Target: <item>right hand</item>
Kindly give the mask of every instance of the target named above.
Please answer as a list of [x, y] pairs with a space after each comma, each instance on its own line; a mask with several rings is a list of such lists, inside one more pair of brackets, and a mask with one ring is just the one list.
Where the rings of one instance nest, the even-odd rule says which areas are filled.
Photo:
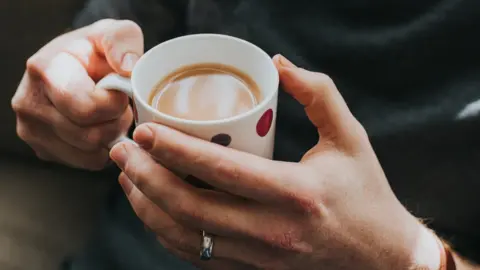
[[125, 76], [129, 76], [137, 60], [144, 53], [143, 36], [141, 28], [132, 21], [100, 20], [91, 25], [63, 35], [53, 40], [28, 59], [24, 76], [12, 100], [12, 106], [16, 114], [18, 136], [32, 147], [38, 157], [43, 160], [61, 163], [72, 167], [90, 170], [101, 170], [109, 163], [107, 144], [127, 132], [132, 123], [133, 114], [126, 95], [119, 92], [96, 88], [96, 82], [111, 72], [116, 72]]

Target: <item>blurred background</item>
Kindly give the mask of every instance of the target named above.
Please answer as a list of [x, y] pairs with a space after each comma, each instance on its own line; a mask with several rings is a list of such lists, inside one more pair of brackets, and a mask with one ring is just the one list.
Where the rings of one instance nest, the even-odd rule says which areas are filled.
[[[77, 12], [81, 10], [85, 0], [0, 0], [0, 52], [0, 80], [2, 84], [0, 91], [0, 208], [0, 270], [48, 270], [57, 269], [62, 260], [80, 250], [94, 227], [98, 211], [106, 199], [112, 177], [106, 177], [105, 173], [89, 173], [44, 163], [37, 160], [29, 147], [17, 138], [15, 128], [15, 118], [10, 105], [10, 101], [22, 76], [27, 58], [53, 38], [68, 30]], [[407, 208], [419, 217], [428, 217], [434, 228], [453, 243], [462, 239], [463, 246], [456, 243], [455, 248], [477, 256], [479, 251], [469, 246], [476, 246], [480, 237], [480, 216], [471, 213], [480, 213], [478, 170], [471, 170], [473, 162], [480, 160], [478, 120], [461, 122], [459, 129], [464, 131], [460, 138], [457, 130], [450, 130], [449, 126], [429, 127], [432, 132], [394, 134], [385, 139], [371, 138], [385, 171], [396, 173], [388, 175], [394, 190]], [[425, 171], [424, 166], [438, 169]], [[412, 141], [418, 142], [415, 147], [410, 146]], [[401, 152], [398, 156], [391, 154]]]
[[0, 28], [2, 34], [0, 48], [2, 55], [0, 59], [0, 80], [2, 84], [0, 91], [0, 117], [2, 126], [0, 128], [0, 270], [56, 270], [63, 257], [68, 256], [79, 249], [86, 239], [93, 225], [100, 204], [107, 189], [107, 185], [101, 174], [91, 174], [83, 172], [72, 173], [72, 170], [42, 163], [36, 160], [32, 151], [16, 137], [14, 115], [11, 109], [10, 101], [22, 76], [27, 58], [51, 39], [68, 29], [75, 15], [82, 7], [84, 0], [0, 0]]

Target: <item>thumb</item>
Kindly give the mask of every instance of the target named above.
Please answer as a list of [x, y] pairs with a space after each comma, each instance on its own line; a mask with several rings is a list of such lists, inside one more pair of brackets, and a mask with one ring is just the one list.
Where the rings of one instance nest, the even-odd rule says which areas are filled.
[[308, 117], [318, 130], [323, 141], [328, 141], [338, 145], [346, 143], [350, 145], [358, 143], [359, 129], [363, 129], [350, 111], [347, 105], [331, 79], [326, 74], [311, 72], [297, 67], [288, 60], [282, 56], [278, 55], [274, 57], [274, 62], [279, 72], [282, 85], [285, 91], [291, 95], [304, 106]]
[[88, 34], [89, 39], [93, 42], [98, 52], [104, 55], [108, 63], [113, 70], [123, 76], [129, 76], [139, 58], [144, 52], [144, 40], [142, 30], [134, 21], [106, 19], [97, 22], [92, 25]]

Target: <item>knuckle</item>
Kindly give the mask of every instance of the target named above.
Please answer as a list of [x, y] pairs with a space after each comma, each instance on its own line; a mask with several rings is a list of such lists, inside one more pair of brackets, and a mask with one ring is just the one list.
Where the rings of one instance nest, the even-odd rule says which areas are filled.
[[131, 180], [135, 182], [135, 186], [140, 190], [146, 190], [150, 186], [149, 179], [152, 178], [151, 173], [150, 175], [151, 170], [149, 167], [149, 163], [147, 162], [137, 162], [137, 161], [134, 157], [130, 157], [127, 161], [125, 165], [124, 170], [125, 173]]
[[124, 119], [120, 118], [111, 123], [91, 131], [93, 134], [90, 136], [97, 136], [99, 144], [104, 143], [111, 142], [115, 140], [121, 135], [127, 133], [131, 125], [131, 122], [126, 122]]
[[172, 215], [173, 218], [178, 221], [187, 223], [191, 220], [190, 215], [190, 207], [186, 206], [186, 202], [178, 201], [178, 200], [174, 202], [170, 202], [171, 204], [170, 211], [169, 211]]
[[28, 114], [33, 111], [35, 111], [36, 106], [31, 106], [35, 101], [34, 99], [38, 93], [35, 88], [31, 88], [31, 82], [28, 81], [28, 76], [26, 73], [10, 102], [11, 107], [13, 111], [17, 114]]
[[[309, 216], [314, 215], [318, 215], [323, 213], [322, 206], [320, 201], [317, 195], [322, 194], [323, 188], [321, 182], [317, 182], [315, 186], [302, 187], [294, 190], [287, 188], [282, 189], [283, 196], [286, 200], [287, 204], [293, 206], [293, 209], [298, 211], [302, 214]], [[286, 175], [290, 179], [297, 179], [298, 175], [302, 175], [308, 178], [314, 179], [319, 177], [317, 171], [313, 171], [308, 167], [301, 164], [297, 167], [291, 167], [290, 169], [282, 171], [282, 175]]]
[[22, 113], [25, 111], [25, 107], [23, 106], [23, 102], [21, 102], [21, 97], [18, 95], [16, 95], [12, 98], [11, 103], [11, 107], [13, 111], [17, 114]]
[[322, 73], [317, 73], [317, 74], [316, 78], [318, 83], [324, 86], [330, 86], [334, 83], [332, 79], [329, 75]]
[[299, 253], [305, 252], [305, 243], [299, 239], [299, 234], [294, 231], [296, 230], [291, 230], [279, 234], [274, 236], [270, 239], [267, 242], [275, 247], [276, 247], [282, 250], [290, 252]]
[[370, 141], [369, 136], [367, 131], [364, 127], [357, 119], [353, 118], [352, 122], [353, 122], [349, 129], [350, 134], [349, 134], [353, 142], [355, 142], [355, 147], [351, 150], [355, 151], [365, 149], [365, 147], [370, 147]]
[[80, 140], [88, 145], [89, 145], [95, 148], [100, 147], [101, 147], [102, 143], [102, 131], [98, 128], [89, 128], [85, 130], [80, 137]]
[[185, 147], [170, 140], [161, 139], [157, 133], [157, 132], [153, 131], [153, 137], [152, 142], [154, 142], [154, 145], [152, 149], [155, 149], [155, 156], [165, 163], [168, 167], [175, 168], [180, 167], [185, 160], [192, 160], [192, 164], [198, 164], [199, 162], [197, 157], [190, 158], [189, 154], [191, 154], [187, 152]]
[[74, 120], [80, 123], [87, 123], [95, 116], [96, 112], [96, 107], [92, 104], [87, 103], [83, 104], [76, 104], [75, 101], [74, 97], [70, 95], [63, 95], [63, 100], [64, 104], [70, 104], [69, 108], [69, 113]]
[[296, 208], [301, 210], [303, 214], [311, 215], [315, 215], [321, 213], [320, 208], [318, 203], [316, 199], [309, 197], [311, 196], [305, 195], [294, 194], [290, 194], [288, 195], [287, 195], [290, 199], [292, 203]]
[[138, 181], [140, 181], [137, 176], [137, 170], [134, 168], [136, 167], [132, 162], [131, 160], [127, 160], [123, 170], [126, 175], [133, 181], [135, 182], [137, 187], [141, 190], [141, 186], [139, 185], [144, 185]]
[[[218, 175], [218, 176], [223, 178], [230, 179], [232, 182], [237, 183], [241, 182], [242, 178], [242, 174], [240, 170], [237, 166], [232, 166], [232, 165], [229, 161], [225, 160], [220, 160], [214, 165], [215, 167], [213, 171]], [[200, 155], [196, 157], [197, 162], [201, 164], [203, 157]], [[258, 176], [256, 177], [260, 177], [262, 176]]]
[[22, 93], [18, 93], [12, 98], [11, 103], [11, 107], [13, 111], [17, 117], [24, 118], [31, 117], [36, 118], [42, 115], [42, 108], [41, 106], [37, 106], [38, 102], [35, 100], [33, 100]]
[[143, 41], [143, 34], [142, 30], [139, 25], [134, 22], [130, 20], [120, 20], [111, 22], [110, 23], [106, 30], [104, 37], [101, 44], [105, 47], [106, 51], [111, 51], [116, 45], [120, 41], [124, 42], [129, 41], [132, 39], [136, 39], [139, 41]]
[[322, 98], [323, 99], [328, 99], [331, 95], [331, 90], [336, 88], [334, 82], [330, 76], [326, 74], [322, 73], [316, 73], [316, 75], [314, 79], [314, 83], [317, 87], [318, 93]]
[[40, 51], [29, 57], [26, 61], [26, 74], [28, 74], [32, 78], [36, 79], [40, 79], [44, 77], [45, 76], [45, 72], [51, 63], [51, 55], [46, 55]]
[[27, 59], [26, 63], [26, 67], [27, 71], [32, 72], [36, 72], [42, 69], [43, 58], [38, 54], [35, 54], [33, 55]]
[[118, 21], [118, 26], [121, 31], [124, 31], [130, 34], [136, 35], [140, 35], [142, 34], [142, 30], [140, 26], [136, 23], [134, 21], [128, 20], [120, 20], [122, 21]]
[[191, 208], [189, 212], [188, 210], [189, 215], [189, 219], [199, 225], [202, 226], [202, 224], [206, 224], [205, 223], [206, 218], [204, 212], [198, 209], [203, 209], [201, 208]]
[[[150, 180], [153, 174], [149, 173], [152, 171], [150, 167], [148, 162], [138, 162], [132, 158], [130, 158], [125, 165], [124, 171], [135, 184], [136, 188], [142, 191], [148, 190], [151, 185]], [[152, 177], [155, 179], [155, 176]]]
[[168, 230], [168, 231], [169, 232], [164, 235], [165, 240], [173, 247], [180, 250], [191, 250], [191, 244], [184, 229], [178, 225], [176, 225]]
[[369, 140], [369, 136], [367, 131], [363, 125], [357, 120], [355, 118], [354, 130], [354, 134], [355, 132], [357, 136], [363, 140]]
[[16, 127], [16, 132], [18, 137], [22, 140], [28, 143], [29, 142], [33, 141], [33, 137], [34, 139], [33, 133], [30, 129], [25, 123], [21, 122], [19, 122]]
[[199, 206], [194, 206], [198, 203], [193, 203], [193, 200], [184, 198], [184, 199], [173, 202], [174, 207], [171, 208], [173, 216], [177, 220], [186, 224], [194, 222], [199, 224], [203, 224], [204, 219], [204, 215], [200, 213], [199, 209], [203, 209]]

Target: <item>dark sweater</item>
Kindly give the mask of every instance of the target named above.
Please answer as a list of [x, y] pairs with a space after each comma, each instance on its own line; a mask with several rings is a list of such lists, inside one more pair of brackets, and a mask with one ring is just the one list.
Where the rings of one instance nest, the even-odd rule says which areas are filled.
[[[414, 214], [431, 221], [431, 226], [452, 242], [455, 248], [474, 259], [480, 260], [480, 198], [477, 194], [480, 189], [480, 122], [474, 106], [464, 114], [459, 114], [467, 104], [480, 99], [480, 0], [393, 0], [389, 1], [359, 0], [294, 0], [91, 0], [76, 21], [76, 27], [85, 25], [102, 18], [131, 19], [140, 24], [144, 30], [147, 48], [169, 38], [184, 34], [209, 32], [229, 34], [251, 41], [272, 54], [280, 53], [305, 68], [326, 73], [332, 77], [354, 113], [366, 128], [385, 171], [398, 197]], [[281, 160], [297, 161], [317, 140], [317, 134], [306, 117], [302, 107], [282, 92], [279, 102], [275, 158]], [[108, 219], [120, 223], [125, 220], [136, 222], [122, 195], [112, 198]], [[123, 256], [121, 246], [133, 244], [127, 241], [122, 242], [122, 234], [129, 234], [126, 229], [112, 236], [117, 242], [113, 257]]]

